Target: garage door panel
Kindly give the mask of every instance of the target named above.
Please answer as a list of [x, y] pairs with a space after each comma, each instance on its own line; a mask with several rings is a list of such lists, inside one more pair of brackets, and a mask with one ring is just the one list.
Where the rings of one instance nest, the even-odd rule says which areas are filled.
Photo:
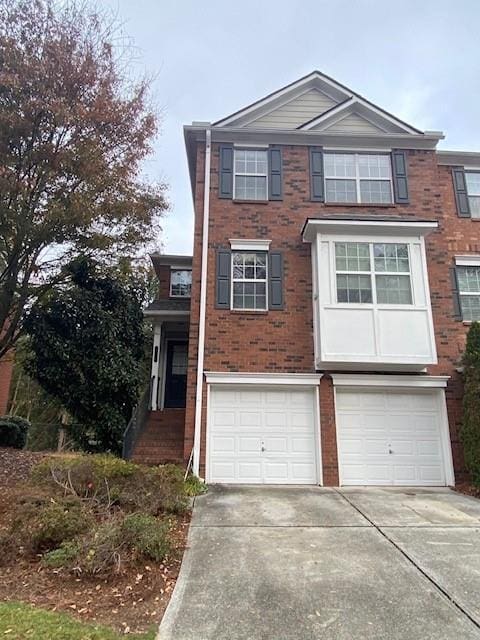
[[[337, 435], [341, 483], [346, 484], [445, 485], [445, 469], [440, 431], [441, 419], [436, 392], [356, 391], [337, 389]], [[343, 410], [345, 406], [351, 407], [348, 411]]]
[[[208, 448], [209, 482], [302, 484], [313, 484], [317, 483], [315, 420], [315, 390], [305, 390], [292, 387], [279, 389], [258, 387], [254, 390], [242, 389], [235, 392], [218, 389], [212, 386], [209, 401], [209, 444]], [[227, 393], [230, 400], [229, 411], [225, 410], [224, 397]]]

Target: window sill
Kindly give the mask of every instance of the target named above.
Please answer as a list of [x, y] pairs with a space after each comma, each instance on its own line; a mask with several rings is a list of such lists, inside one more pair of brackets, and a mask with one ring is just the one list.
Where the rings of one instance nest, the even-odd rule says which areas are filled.
[[394, 203], [345, 203], [329, 202], [325, 202], [324, 205], [330, 207], [339, 207], [346, 208], [344, 207], [363, 208], [396, 208], [398, 204]]
[[229, 309], [230, 313], [236, 315], [240, 314], [244, 314], [249, 316], [254, 315], [266, 315], [268, 314], [268, 310], [252, 310], [244, 309], [246, 310], [238, 309]]
[[259, 204], [264, 205], [269, 204], [269, 200], [249, 200], [235, 199], [235, 198], [231, 201], [235, 204]]

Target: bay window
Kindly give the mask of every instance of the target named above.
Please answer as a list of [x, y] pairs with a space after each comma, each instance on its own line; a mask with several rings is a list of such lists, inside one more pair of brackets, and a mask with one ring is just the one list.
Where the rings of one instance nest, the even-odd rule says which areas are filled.
[[409, 261], [408, 244], [399, 243], [335, 242], [336, 287], [338, 303], [369, 303], [403, 305], [412, 305], [411, 280]]

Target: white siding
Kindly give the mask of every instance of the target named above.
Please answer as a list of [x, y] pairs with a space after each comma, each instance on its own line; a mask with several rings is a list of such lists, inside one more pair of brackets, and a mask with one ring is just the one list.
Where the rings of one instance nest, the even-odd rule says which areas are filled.
[[335, 101], [325, 94], [315, 89], [311, 89], [282, 106], [246, 125], [246, 128], [277, 128], [294, 129], [308, 121], [320, 115], [335, 105]]
[[[330, 132], [350, 134], [361, 133], [359, 134], [377, 133], [383, 133], [383, 130], [371, 123], [360, 115], [352, 113], [346, 116], [342, 119], [327, 127], [323, 130]], [[318, 129], [324, 129], [321, 124]]]

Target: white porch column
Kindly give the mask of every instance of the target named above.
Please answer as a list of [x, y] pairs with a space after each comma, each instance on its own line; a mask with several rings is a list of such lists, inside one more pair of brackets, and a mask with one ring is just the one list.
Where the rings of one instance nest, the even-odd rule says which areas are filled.
[[152, 386], [151, 409], [156, 411], [158, 408], [158, 394], [160, 382], [160, 355], [162, 332], [162, 321], [155, 323], [153, 327], [153, 347], [152, 352], [151, 377], [153, 382]]

